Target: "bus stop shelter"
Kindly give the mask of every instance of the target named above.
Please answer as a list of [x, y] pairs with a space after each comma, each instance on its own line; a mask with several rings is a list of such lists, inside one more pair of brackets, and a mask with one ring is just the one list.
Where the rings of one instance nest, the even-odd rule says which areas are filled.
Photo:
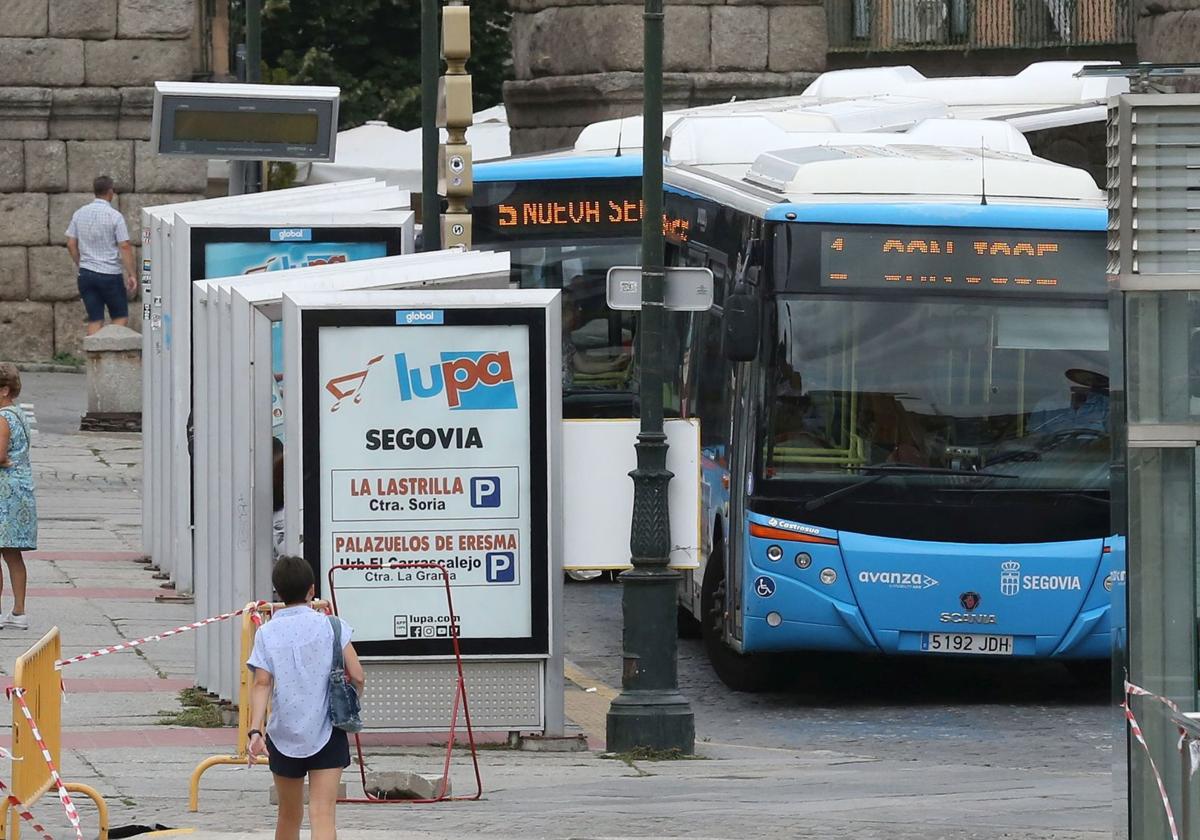
[[1197, 631], [1200, 615], [1197, 482], [1200, 439], [1200, 251], [1195, 250], [1195, 230], [1200, 224], [1200, 208], [1193, 197], [1200, 184], [1195, 145], [1200, 129], [1200, 95], [1127, 95], [1116, 97], [1110, 110], [1109, 139], [1110, 205], [1109, 276], [1116, 347], [1123, 347], [1124, 364], [1114, 364], [1113, 398], [1114, 442], [1114, 531], [1124, 539], [1128, 574], [1117, 573], [1114, 580], [1114, 687], [1122, 709], [1114, 733], [1115, 837], [1122, 838], [1200, 837], [1200, 820], [1182, 818], [1197, 811], [1195, 769], [1174, 716], [1198, 711]]

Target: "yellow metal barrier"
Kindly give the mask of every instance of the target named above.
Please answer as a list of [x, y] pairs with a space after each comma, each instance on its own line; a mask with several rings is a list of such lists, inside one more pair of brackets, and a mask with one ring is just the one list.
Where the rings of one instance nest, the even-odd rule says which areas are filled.
[[[191, 775], [189, 789], [189, 811], [197, 813], [199, 805], [199, 789], [201, 778], [210, 767], [221, 765], [245, 765], [249, 763], [248, 742], [248, 733], [250, 726], [253, 678], [245, 663], [250, 657], [258, 625], [254, 619], [256, 615], [264, 621], [268, 620], [275, 610], [282, 608], [282, 603], [256, 605], [249, 603], [242, 617], [241, 652], [239, 661], [240, 675], [239, 679], [237, 751], [235, 755], [210, 756], [199, 763]], [[330, 607], [327, 601], [317, 600], [310, 603], [313, 609], [325, 611]], [[255, 764], [267, 764], [266, 757], [257, 757]]]
[[[21, 690], [55, 766], [61, 774], [62, 710], [62, 684], [56, 664], [61, 657], [61, 642], [58, 628], [54, 627], [36, 644], [16, 660], [13, 687]], [[12, 730], [12, 794], [27, 808], [31, 808], [38, 799], [54, 787], [53, 778], [28, 723], [18, 704], [14, 700]], [[88, 785], [68, 783], [64, 786], [71, 792], [84, 794], [96, 804], [98, 811], [100, 840], [107, 840], [109, 823], [107, 804], [98, 791]], [[20, 824], [18, 815], [6, 798], [0, 805], [0, 840], [19, 840]]]

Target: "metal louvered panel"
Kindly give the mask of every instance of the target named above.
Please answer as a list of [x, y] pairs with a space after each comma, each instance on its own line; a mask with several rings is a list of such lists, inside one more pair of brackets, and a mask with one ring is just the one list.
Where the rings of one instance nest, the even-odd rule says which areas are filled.
[[1121, 291], [1122, 305], [1113, 315], [1123, 334], [1126, 404], [1130, 447], [1155, 447], [1167, 440], [1183, 439], [1190, 448], [1200, 439], [1200, 94], [1135, 94], [1119, 96], [1109, 114], [1109, 273]]
[[1128, 262], [1121, 266], [1121, 274], [1180, 274], [1200, 271], [1200, 97], [1193, 95], [1135, 95], [1121, 97], [1117, 109], [1110, 110], [1109, 158], [1110, 217], [1117, 216], [1109, 231], [1124, 233]]
[[[456, 683], [456, 669], [453, 661], [388, 661], [368, 660], [363, 662], [367, 675], [368, 691], [364, 694], [362, 715], [366, 728], [374, 730], [444, 732], [449, 728]], [[469, 707], [474, 728], [478, 731], [542, 730], [544, 726], [543, 663], [539, 660], [502, 660], [486, 661], [468, 660], [463, 663]], [[459, 728], [463, 730], [463, 720], [460, 713]]]

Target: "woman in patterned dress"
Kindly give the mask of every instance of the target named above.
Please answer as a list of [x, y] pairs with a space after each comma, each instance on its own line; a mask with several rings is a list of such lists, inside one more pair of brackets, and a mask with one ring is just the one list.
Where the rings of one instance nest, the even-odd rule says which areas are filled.
[[[0, 553], [8, 570], [14, 598], [13, 609], [0, 616], [0, 626], [7, 628], [27, 629], [29, 625], [25, 610], [27, 576], [22, 551], [35, 549], [37, 544], [37, 517], [30, 457], [30, 438], [28, 422], [20, 408], [14, 402], [21, 392], [21, 375], [14, 364], [0, 362]], [[0, 573], [0, 594], [3, 588], [3, 579]]]

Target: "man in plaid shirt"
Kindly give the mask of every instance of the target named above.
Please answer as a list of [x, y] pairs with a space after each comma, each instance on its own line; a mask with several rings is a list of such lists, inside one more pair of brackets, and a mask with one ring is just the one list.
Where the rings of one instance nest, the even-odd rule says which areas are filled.
[[111, 205], [115, 195], [113, 179], [101, 175], [94, 180], [94, 201], [75, 212], [66, 231], [68, 251], [78, 268], [78, 287], [87, 312], [87, 334], [91, 335], [103, 327], [106, 306], [113, 324], [124, 325], [128, 324], [128, 299], [137, 287], [133, 250], [124, 217]]

